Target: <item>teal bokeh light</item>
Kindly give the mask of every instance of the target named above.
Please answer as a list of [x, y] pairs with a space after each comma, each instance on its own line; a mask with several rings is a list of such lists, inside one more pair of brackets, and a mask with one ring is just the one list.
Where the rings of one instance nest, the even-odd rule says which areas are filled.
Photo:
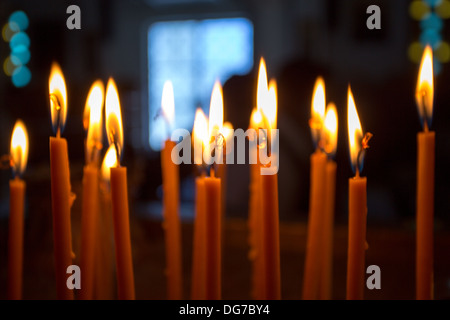
[[29, 61], [31, 56], [30, 52], [27, 47], [23, 45], [15, 46], [11, 53], [11, 60], [14, 65], [18, 66], [27, 64]]
[[12, 75], [12, 81], [13, 85], [20, 88], [25, 86], [30, 82], [31, 78], [31, 73], [27, 66], [18, 66], [14, 71]]
[[430, 44], [430, 46], [434, 49], [435, 49], [439, 46], [441, 41], [442, 41], [442, 35], [437, 30], [433, 29], [426, 29], [421, 33], [420, 38], [420, 42], [425, 46], [426, 44]]
[[25, 12], [21, 11], [15, 11], [10, 15], [9, 19], [10, 27], [13, 31], [17, 32], [26, 30], [29, 24], [29, 21], [27, 16]]
[[432, 13], [427, 16], [427, 17], [420, 21], [420, 27], [423, 29], [434, 29], [438, 31], [441, 31], [443, 27], [443, 22], [441, 18], [435, 13]]
[[28, 35], [26, 33], [22, 32], [18, 32], [11, 38], [10, 42], [10, 46], [11, 50], [13, 50], [17, 47], [20, 46], [24, 46], [28, 48], [30, 44], [30, 39]]

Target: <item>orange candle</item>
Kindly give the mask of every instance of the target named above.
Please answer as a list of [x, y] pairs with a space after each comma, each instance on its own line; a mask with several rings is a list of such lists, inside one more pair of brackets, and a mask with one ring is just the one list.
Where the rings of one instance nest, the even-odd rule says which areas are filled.
[[101, 300], [113, 300], [115, 296], [115, 267], [113, 220], [112, 216], [111, 203], [110, 178], [110, 168], [117, 166], [117, 160], [114, 146], [110, 146], [105, 154], [101, 168], [100, 196], [102, 207], [99, 213], [97, 227], [95, 246], [95, 256], [94, 295], [94, 299]]
[[87, 300], [93, 299], [94, 290], [95, 258], [96, 239], [99, 206], [99, 198], [98, 170], [97, 166], [98, 160], [98, 154], [102, 146], [102, 116], [103, 94], [103, 83], [98, 80], [92, 86], [89, 92], [85, 108], [85, 129], [87, 129], [86, 150], [86, 165], [83, 172], [82, 216], [81, 221], [82, 225], [80, 269], [82, 270], [82, 280], [80, 294], [80, 299]]
[[[261, 181], [260, 164], [257, 150], [255, 147], [255, 163], [250, 165], [250, 181], [249, 214], [249, 244], [250, 248], [249, 257], [252, 266], [251, 293], [254, 300], [262, 300], [264, 297], [263, 292], [264, 282], [263, 263], [262, 259], [263, 255], [261, 214], [262, 210]], [[255, 108], [251, 114], [250, 123], [250, 128], [257, 131], [261, 124], [262, 126], [262, 116], [261, 111]], [[250, 143], [256, 145], [258, 139], [255, 135]]]
[[281, 299], [280, 265], [279, 223], [278, 194], [278, 178], [277, 173], [273, 175], [261, 175], [262, 215], [262, 225], [263, 235], [262, 243], [264, 250], [263, 257], [262, 255], [263, 262], [264, 286], [263, 291], [265, 300], [277, 300]]
[[431, 47], [427, 46], [424, 51], [416, 89], [416, 100], [424, 131], [417, 134], [417, 189], [416, 222], [417, 233], [416, 242], [416, 298], [419, 300], [428, 300], [433, 299], [433, 236], [434, 214], [434, 182], [435, 150], [435, 132], [429, 130], [431, 123], [433, 108], [433, 55]]
[[[172, 149], [176, 146], [176, 142], [168, 140], [165, 141], [165, 145], [161, 152], [162, 179], [163, 181], [163, 210], [166, 250], [166, 265], [167, 287], [167, 297], [171, 300], [178, 300], [182, 299], [182, 267], [181, 244], [181, 236], [179, 212], [179, 177], [178, 166], [172, 161], [171, 156]], [[164, 85], [162, 97], [162, 111], [165, 118], [171, 128], [174, 120], [174, 96], [172, 83], [169, 80]]]
[[192, 277], [191, 296], [192, 300], [202, 300], [206, 299], [206, 239], [206, 211], [205, 178], [204, 175], [196, 178], [196, 188], [195, 211], [194, 236], [192, 270]]
[[127, 167], [120, 167], [120, 157], [122, 153], [123, 145], [123, 133], [120, 106], [118, 92], [114, 81], [111, 77], [108, 82], [106, 94], [106, 126], [109, 143], [114, 146], [117, 157], [117, 167], [111, 167], [110, 172], [112, 207], [114, 227], [115, 248], [118, 292], [118, 298], [122, 300], [135, 300], [135, 288], [131, 246], [129, 218], [127, 178]]
[[26, 167], [28, 155], [28, 136], [25, 125], [19, 119], [14, 126], [11, 142], [11, 156], [15, 178], [10, 181], [10, 206], [9, 223], [8, 246], [8, 299], [13, 300], [22, 300], [23, 257], [23, 245], [24, 223], [24, 205], [26, 184], [20, 177]]
[[363, 139], [363, 133], [353, 97], [349, 86], [348, 93], [348, 129], [350, 152], [352, 166], [356, 172], [355, 177], [349, 179], [349, 212], [348, 241], [347, 292], [346, 296], [348, 300], [362, 300], [365, 286], [365, 251], [367, 247], [366, 239], [367, 201], [367, 181], [366, 177], [360, 177], [360, 173], [362, 166], [364, 151], [367, 147], [367, 142], [371, 135], [369, 132]]
[[310, 158], [311, 169], [310, 174], [310, 194], [308, 226], [304, 278], [303, 283], [303, 299], [317, 299], [319, 296], [319, 289], [322, 261], [324, 240], [322, 224], [325, 218], [325, 200], [326, 170], [327, 156], [322, 150], [322, 143], [321, 138], [325, 114], [325, 89], [323, 79], [320, 77], [316, 80], [311, 107], [312, 115], [310, 122], [310, 127], [314, 142], [317, 148]]
[[[259, 223], [261, 227], [261, 240], [262, 254], [261, 258], [262, 264], [262, 291], [263, 299], [270, 300], [276, 300], [281, 299], [280, 260], [279, 225], [278, 183], [277, 174], [260, 174], [260, 187], [261, 205], [262, 211], [258, 213], [261, 215]], [[267, 134], [267, 140], [264, 144], [260, 139], [258, 159], [261, 163], [260, 169], [262, 173], [263, 159], [270, 154], [271, 157], [277, 156], [274, 150], [269, 150], [269, 145], [272, 145], [271, 140], [274, 135], [272, 130], [277, 130], [277, 101], [276, 82], [272, 79], [268, 87], [267, 80], [267, 75], [264, 60], [261, 58], [260, 71], [258, 81], [257, 104], [258, 109], [261, 113], [263, 122], [261, 128], [266, 130]], [[267, 163], [266, 166], [275, 166], [275, 164]], [[275, 171], [278, 172], [278, 167]]]
[[[206, 204], [205, 205], [206, 217], [205, 222], [206, 250], [206, 274], [205, 297], [209, 300], [220, 300], [222, 292], [221, 289], [221, 263], [222, 258], [221, 247], [222, 236], [221, 193], [221, 179], [215, 177], [214, 166], [210, 171], [210, 177], [205, 177], [204, 183]], [[208, 128], [208, 136], [202, 141], [211, 141], [211, 144], [205, 144], [205, 153], [204, 157], [206, 163], [215, 161], [220, 163], [223, 156], [223, 100], [222, 87], [217, 80], [214, 85], [211, 97]], [[212, 155], [214, 152], [214, 160]]]
[[206, 277], [205, 298], [208, 300], [221, 300], [221, 226], [220, 212], [221, 206], [221, 183], [220, 178], [214, 177], [214, 170], [211, 170], [211, 177], [204, 177], [204, 182], [206, 205], [205, 204], [206, 214], [205, 222], [206, 226], [205, 232], [206, 236]]
[[[206, 299], [206, 206], [205, 183], [205, 172], [201, 171], [201, 176], [196, 178], [195, 218], [194, 223], [194, 232], [193, 251], [191, 285], [191, 298], [194, 300], [202, 300]], [[204, 145], [209, 141], [205, 141], [208, 137], [208, 121], [202, 110], [199, 107], [196, 111], [193, 130], [194, 144], [194, 163], [198, 165], [199, 167], [204, 165], [203, 160], [203, 153]]]
[[53, 226], [56, 282], [58, 299], [73, 299], [73, 290], [68, 289], [66, 284], [67, 276], [67, 267], [71, 265], [73, 260], [70, 214], [70, 209], [75, 196], [71, 193], [69, 162], [68, 158], [67, 141], [59, 136], [65, 124], [67, 113], [67, 98], [64, 78], [60, 68], [55, 62], [52, 67], [49, 83], [50, 100], [52, 123], [56, 133], [56, 137], [50, 137], [50, 155], [51, 177], [52, 210], [53, 214]]
[[321, 271], [319, 289], [319, 298], [322, 300], [328, 300], [332, 299], [333, 247], [335, 196], [336, 168], [336, 162], [332, 160], [335, 154], [337, 147], [337, 131], [338, 125], [336, 108], [332, 102], [327, 107], [324, 125], [323, 138], [322, 138], [324, 150], [328, 156], [325, 171], [325, 200], [324, 219], [322, 223], [323, 247], [321, 261]]

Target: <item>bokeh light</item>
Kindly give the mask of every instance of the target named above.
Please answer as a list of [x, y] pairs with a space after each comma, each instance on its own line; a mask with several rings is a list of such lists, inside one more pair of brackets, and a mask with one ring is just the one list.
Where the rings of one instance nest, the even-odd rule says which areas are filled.
[[419, 63], [421, 59], [421, 56], [423, 52], [424, 47], [421, 43], [416, 41], [416, 42], [411, 43], [408, 49], [408, 55], [410, 60], [416, 63]]
[[434, 13], [430, 13], [430, 14], [420, 21], [420, 27], [423, 29], [433, 29], [439, 31], [441, 31], [443, 27], [443, 22], [441, 18], [436, 14]]
[[450, 1], [446, 0], [442, 0], [440, 4], [435, 8], [436, 14], [440, 17], [444, 19], [446, 19], [450, 18]]
[[419, 39], [423, 46], [427, 45], [425, 44], [430, 44], [433, 49], [437, 48], [442, 39], [440, 32], [435, 29], [425, 29], [421, 34], [419, 38]]
[[18, 66], [27, 64], [29, 61], [31, 56], [30, 52], [27, 47], [23, 45], [20, 45], [13, 48], [11, 55], [11, 59], [14, 65]]
[[449, 61], [450, 61], [450, 46], [448, 42], [441, 42], [438, 48], [436, 49], [435, 54], [435, 55], [440, 62], [445, 63]]
[[17, 32], [19, 33], [14, 34], [11, 39], [10, 42], [10, 46], [11, 50], [14, 50], [15, 47], [22, 45], [28, 48], [30, 44], [30, 40], [28, 35], [26, 33], [22, 32]]
[[11, 76], [12, 75], [14, 71], [16, 66], [12, 63], [10, 56], [8, 56], [4, 61], [3, 65], [3, 69], [5, 73], [7, 76]]
[[440, 4], [441, 0], [424, 0], [424, 2], [425, 2], [431, 7], [435, 7]]
[[27, 16], [24, 12], [19, 10], [12, 13], [9, 18], [9, 23], [12, 25], [10, 26], [13, 31], [18, 32], [26, 30], [29, 24], [29, 21]]
[[15, 69], [12, 75], [12, 80], [13, 84], [17, 87], [23, 87], [27, 85], [30, 82], [31, 78], [31, 73], [27, 66], [20, 66]]
[[418, 0], [413, 0], [415, 1], [412, 1], [409, 7], [409, 12], [411, 17], [416, 20], [421, 20], [427, 16], [430, 12], [431, 11], [429, 5], [422, 1]]

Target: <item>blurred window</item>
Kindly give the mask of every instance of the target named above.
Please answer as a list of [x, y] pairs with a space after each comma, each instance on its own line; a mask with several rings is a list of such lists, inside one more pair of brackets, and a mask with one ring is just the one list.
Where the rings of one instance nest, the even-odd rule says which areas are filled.
[[237, 18], [154, 22], [148, 29], [148, 49], [149, 129], [149, 142], [152, 150], [160, 150], [163, 142], [167, 137], [167, 131], [164, 121], [161, 117], [155, 118], [161, 106], [161, 98], [163, 85], [166, 80], [171, 80], [173, 84], [175, 100], [175, 123], [174, 128], [192, 129], [196, 106], [201, 106], [208, 115], [209, 105], [212, 88], [216, 79], [220, 80], [222, 84], [231, 76], [244, 74], [249, 72], [253, 65], [253, 25], [249, 19], [239, 17]]

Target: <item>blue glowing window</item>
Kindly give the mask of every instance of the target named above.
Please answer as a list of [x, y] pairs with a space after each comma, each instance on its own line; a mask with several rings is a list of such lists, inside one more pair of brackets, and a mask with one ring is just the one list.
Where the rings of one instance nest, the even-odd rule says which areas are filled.
[[167, 137], [167, 131], [163, 119], [154, 119], [160, 108], [163, 85], [166, 80], [171, 80], [174, 88], [176, 118], [174, 128], [184, 128], [190, 130], [193, 124], [196, 107], [201, 106], [208, 114], [211, 93], [215, 80], [219, 79], [222, 84], [231, 76], [244, 74], [249, 72], [253, 65], [253, 24], [246, 18], [229, 18], [225, 19], [191, 20], [158, 22], [151, 25], [148, 31], [149, 103], [149, 142], [152, 150], [160, 150], [163, 142]]

